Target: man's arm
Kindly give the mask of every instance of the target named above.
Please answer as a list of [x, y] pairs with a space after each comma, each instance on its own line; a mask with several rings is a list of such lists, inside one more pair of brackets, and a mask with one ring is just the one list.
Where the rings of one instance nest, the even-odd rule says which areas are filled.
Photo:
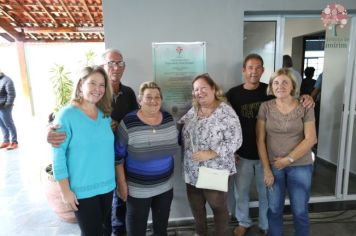
[[312, 92], [311, 91], [311, 96], [314, 100], [315, 101], [321, 90], [317, 88], [314, 88]]
[[8, 106], [13, 105], [16, 95], [15, 88], [13, 83], [14, 82], [10, 80], [6, 83], [5, 87], [7, 95], [6, 102], [5, 106]]
[[312, 92], [311, 91], [311, 95], [315, 102], [317, 98], [321, 91], [322, 79], [322, 72], [318, 77], [314, 85], [314, 88]]

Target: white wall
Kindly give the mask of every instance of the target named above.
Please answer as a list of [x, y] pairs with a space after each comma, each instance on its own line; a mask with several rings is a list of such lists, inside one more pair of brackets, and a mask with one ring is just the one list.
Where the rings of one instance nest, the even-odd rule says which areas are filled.
[[[105, 42], [107, 48], [118, 48], [123, 52], [127, 65], [123, 82], [136, 90], [141, 82], [153, 79], [151, 42], [207, 41], [207, 70], [219, 83], [225, 90], [234, 85], [241, 83], [241, 69], [243, 57], [243, 20], [245, 11], [256, 12], [263, 15], [267, 11], [312, 11], [319, 12], [326, 6], [327, 2], [323, 0], [316, 0], [312, 1], [306, 0], [251, 0], [247, 1], [241, 0], [182, 0], [178, 1], [168, 0], [152, 0], [148, 1], [128, 0], [117, 0], [113, 1], [103, 1]], [[348, 9], [356, 9], [356, 0], [344, 0], [343, 4]]]
[[220, 1], [210, 0], [197, 0], [193, 1], [189, 0], [172, 1], [162, 0], [142, 1], [132, 0], [128, 1], [122, 0], [117, 1], [103, 1], [104, 19], [106, 47], [110, 47], [119, 48], [123, 53], [127, 64], [123, 82], [131, 86], [137, 91], [139, 84], [144, 81], [153, 79], [152, 60], [152, 51], [151, 46], [152, 42], [176, 42], [207, 41], [207, 71], [226, 89], [240, 82], [241, 76], [243, 16], [242, 9], [236, 0], [224, 0]]
[[292, 42], [293, 38], [322, 31], [326, 30], [325, 29], [319, 17], [310, 19], [299, 18], [295, 18], [291, 19], [287, 18], [285, 22], [284, 46], [283, 54], [293, 55], [292, 54]]

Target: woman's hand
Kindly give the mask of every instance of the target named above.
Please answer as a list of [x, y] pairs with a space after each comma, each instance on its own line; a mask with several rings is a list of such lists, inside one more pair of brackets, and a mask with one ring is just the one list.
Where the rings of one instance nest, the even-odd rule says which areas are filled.
[[284, 157], [276, 157], [274, 160], [274, 164], [273, 162], [274, 167], [278, 169], [279, 170], [281, 170], [289, 165], [290, 163], [288, 159]]
[[111, 124], [111, 128], [114, 133], [115, 133], [117, 129], [119, 124], [118, 121], [112, 119]]
[[117, 186], [117, 192], [119, 197], [125, 202], [127, 201], [128, 191], [128, 187], [126, 181], [118, 181]]
[[274, 177], [272, 172], [271, 169], [267, 168], [269, 169], [264, 169], [264, 183], [265, 183], [267, 187], [272, 187], [272, 186], [274, 182]]
[[208, 160], [213, 158], [217, 156], [217, 155], [214, 151], [210, 150], [206, 150], [202, 151], [198, 151], [193, 153], [192, 158], [195, 161], [200, 162]]
[[77, 205], [79, 205], [79, 203], [74, 193], [70, 190], [66, 191], [61, 193], [62, 199], [62, 200], [67, 207], [69, 207], [75, 211], [77, 211], [78, 210]]

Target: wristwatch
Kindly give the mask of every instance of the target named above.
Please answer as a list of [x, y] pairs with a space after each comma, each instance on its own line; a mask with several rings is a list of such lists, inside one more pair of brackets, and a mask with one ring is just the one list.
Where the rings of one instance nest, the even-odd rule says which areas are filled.
[[288, 156], [287, 157], [287, 158], [291, 165], [294, 161], [294, 159], [292, 157]]

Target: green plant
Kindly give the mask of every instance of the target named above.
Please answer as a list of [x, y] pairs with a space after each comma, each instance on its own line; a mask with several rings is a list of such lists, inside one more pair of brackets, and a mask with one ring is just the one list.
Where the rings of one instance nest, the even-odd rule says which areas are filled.
[[70, 72], [66, 72], [64, 65], [55, 64], [51, 69], [50, 71], [53, 75], [51, 76], [52, 88], [55, 95], [55, 105], [54, 110], [53, 108], [54, 113], [58, 112], [62, 107], [68, 103], [71, 97], [73, 89], [73, 83], [71, 79], [69, 77]]
[[94, 65], [94, 59], [96, 55], [94, 51], [90, 50], [86, 52], [85, 55], [85, 66], [90, 66]]

